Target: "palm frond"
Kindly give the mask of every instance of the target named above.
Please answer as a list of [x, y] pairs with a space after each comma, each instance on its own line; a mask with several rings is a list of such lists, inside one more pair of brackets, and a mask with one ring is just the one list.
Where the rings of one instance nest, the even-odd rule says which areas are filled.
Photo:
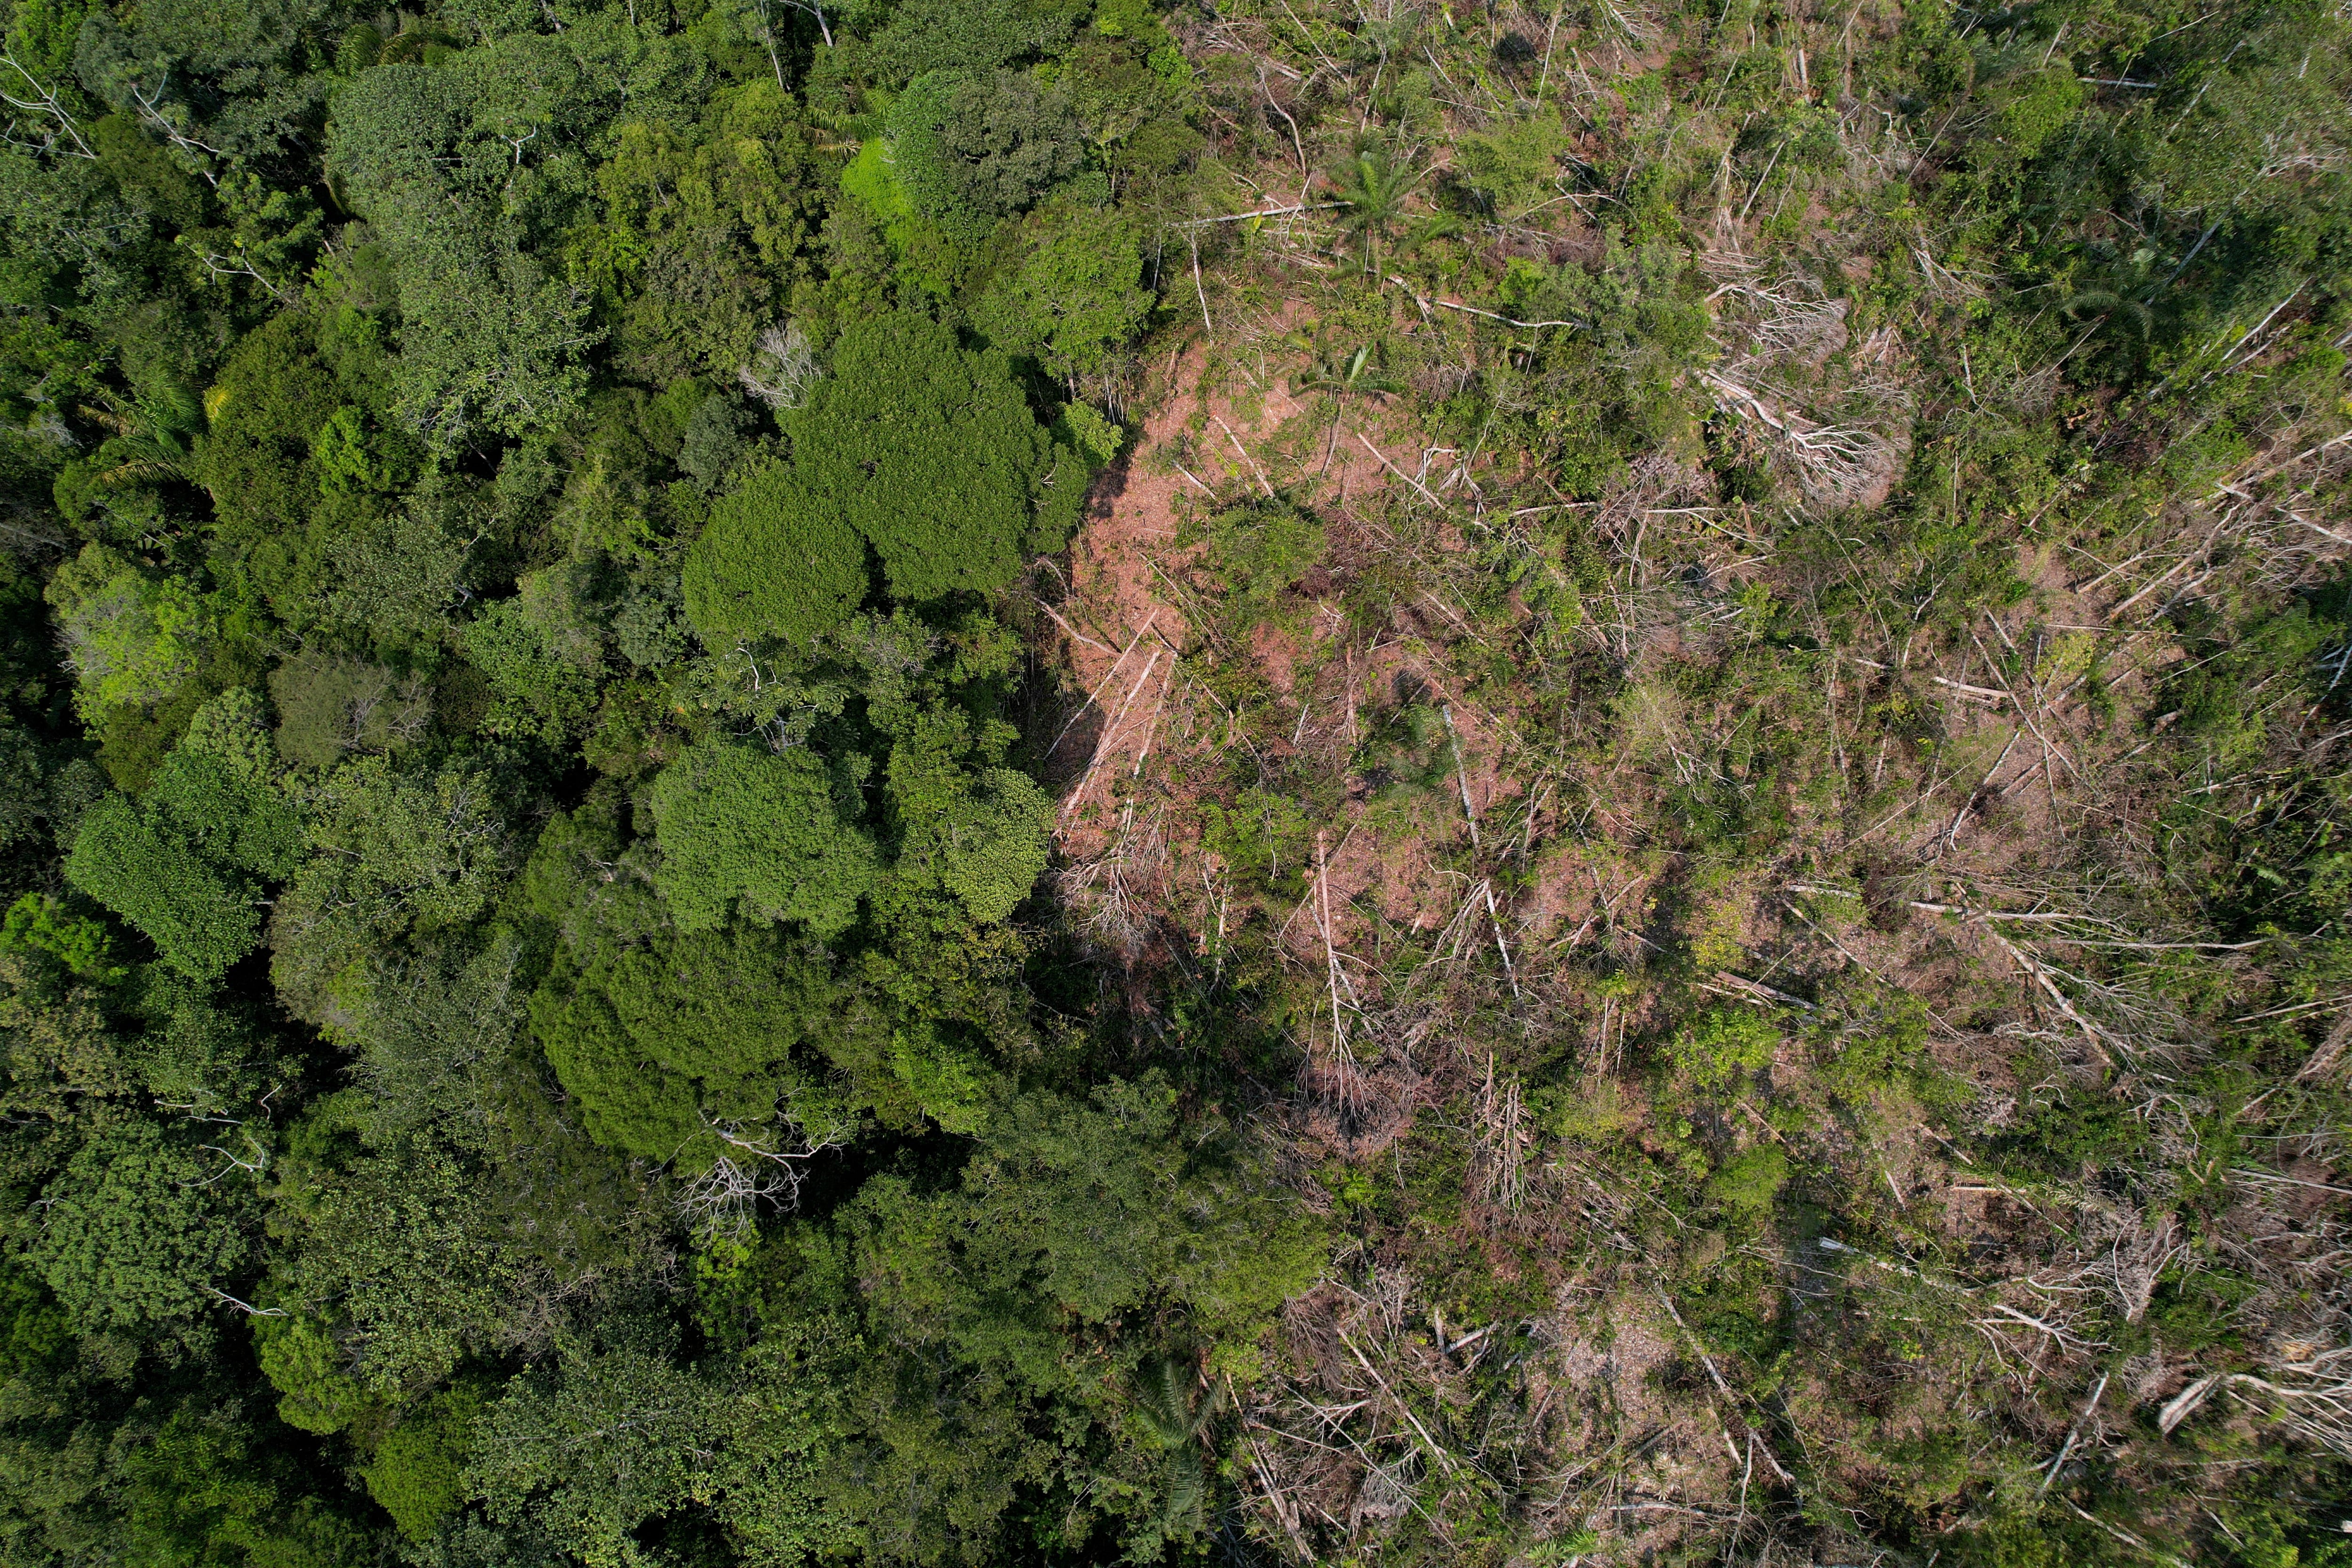
[[1173, 1356], [1156, 1356], [1146, 1360], [1138, 1371], [1134, 1385], [1137, 1413], [1154, 1444], [1165, 1449], [1177, 1450], [1189, 1445], [1199, 1430], [1200, 1421], [1185, 1389], [1182, 1364]]

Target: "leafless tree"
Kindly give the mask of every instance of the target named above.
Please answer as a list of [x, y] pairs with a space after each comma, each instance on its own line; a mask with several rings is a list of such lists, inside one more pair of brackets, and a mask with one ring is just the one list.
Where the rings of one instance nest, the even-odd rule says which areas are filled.
[[738, 1237], [750, 1231], [762, 1205], [786, 1211], [794, 1205], [810, 1162], [824, 1151], [847, 1144], [855, 1131], [854, 1123], [835, 1108], [813, 1109], [805, 1120], [798, 1098], [786, 1100], [772, 1121], [757, 1128], [725, 1119], [703, 1118], [704, 1130], [721, 1144], [723, 1152], [680, 1192], [678, 1205], [698, 1228], [718, 1236]]
[[[12, 88], [0, 88], [0, 103], [52, 122], [57, 129], [47, 132], [44, 142], [37, 146], [38, 151], [64, 151], [80, 158], [94, 159], [95, 155], [53, 89], [43, 84], [5, 48], [0, 48], [0, 65], [13, 80]], [[60, 148], [59, 137], [71, 144]]]
[[805, 400], [810, 385], [819, 374], [812, 347], [801, 329], [793, 323], [780, 323], [767, 328], [758, 339], [752, 362], [737, 372], [739, 383], [777, 412], [797, 407]]

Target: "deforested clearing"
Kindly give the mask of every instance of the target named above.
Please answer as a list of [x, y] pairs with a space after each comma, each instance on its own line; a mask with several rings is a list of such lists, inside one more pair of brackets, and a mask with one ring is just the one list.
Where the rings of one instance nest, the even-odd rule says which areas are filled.
[[0, 0], [0, 1563], [248, 1568], [1178, 1563], [2025, 1568], [2352, 1563], [2352, 18], [2324, 5], [1246, 0], [438, 0], [417, 8]]

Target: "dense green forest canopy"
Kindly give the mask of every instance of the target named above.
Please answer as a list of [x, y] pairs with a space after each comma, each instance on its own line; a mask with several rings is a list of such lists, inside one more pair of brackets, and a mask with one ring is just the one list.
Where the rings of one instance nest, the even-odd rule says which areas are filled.
[[0, 0], [0, 1564], [250, 1568], [1173, 1563], [2296, 1564], [2351, 1562], [2352, 967], [2352, 19], [2320, 0], [2047, 0], [1984, 10], [1932, 0]]

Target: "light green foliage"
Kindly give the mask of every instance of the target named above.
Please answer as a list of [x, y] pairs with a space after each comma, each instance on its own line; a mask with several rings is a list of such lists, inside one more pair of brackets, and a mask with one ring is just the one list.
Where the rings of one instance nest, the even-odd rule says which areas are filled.
[[320, 498], [320, 483], [311, 452], [322, 431], [343, 404], [332, 374], [315, 351], [312, 321], [299, 312], [286, 312], [241, 341], [205, 397], [211, 427], [197, 447], [194, 472], [212, 496], [215, 531], [229, 555], [268, 597], [290, 608], [320, 587], [320, 542], [310, 527]]
[[1731, 1090], [1770, 1064], [1782, 1034], [1765, 1014], [1751, 1008], [1726, 1005], [1706, 1010], [1680, 1026], [1665, 1046], [1667, 1064], [1702, 1089], [1718, 1092]]
[[1202, 805], [1204, 843], [1235, 876], [1257, 881], [1274, 890], [1299, 888], [1314, 843], [1313, 827], [1304, 806], [1293, 793], [1254, 786], [1239, 791], [1231, 808], [1205, 801]]
[[91, 543], [52, 580], [48, 592], [78, 682], [75, 700], [84, 717], [95, 721], [118, 706], [153, 706], [193, 678], [216, 633], [215, 615], [205, 597], [181, 578], [144, 572], [105, 546]]
[[562, 39], [521, 34], [460, 53], [443, 69], [397, 63], [363, 72], [337, 101], [337, 135], [330, 157], [397, 263], [403, 337], [391, 403], [401, 418], [436, 450], [448, 452], [480, 436], [520, 436], [560, 422], [580, 400], [586, 381], [576, 356], [593, 341], [583, 293], [557, 278], [524, 242], [559, 224], [578, 184], [538, 175], [523, 180], [513, 142], [531, 138], [545, 145], [541, 158], [562, 168], [561, 145], [579, 133], [594, 101], [585, 64]]
[[1556, 113], [1539, 109], [1525, 118], [1499, 124], [1490, 131], [1463, 135], [1457, 143], [1456, 164], [1459, 178], [1500, 216], [1509, 218], [1558, 195], [1553, 183], [1559, 171], [1559, 160], [1572, 144], [1567, 127]]
[[443, 1144], [422, 1131], [394, 1138], [341, 1169], [318, 1163], [305, 1143], [335, 1129], [331, 1113], [298, 1131], [278, 1211], [281, 1225], [300, 1245], [282, 1257], [277, 1297], [287, 1306], [327, 1315], [321, 1327], [341, 1347], [323, 1373], [313, 1373], [299, 1340], [289, 1346], [285, 1360], [299, 1410], [317, 1401], [319, 1416], [344, 1407], [352, 1394], [339, 1379], [349, 1375], [373, 1398], [397, 1400], [447, 1379], [468, 1352], [499, 1343], [529, 1304], [519, 1294], [528, 1269], [526, 1255], [499, 1237], [484, 1183]]
[[1237, 629], [1244, 630], [1273, 616], [1284, 594], [1305, 569], [1321, 556], [1325, 536], [1320, 519], [1290, 507], [1272, 503], [1218, 513], [1207, 525], [1211, 563], [1227, 587], [1227, 612]]
[[1052, 799], [1027, 776], [1000, 766], [974, 774], [961, 765], [968, 742], [960, 726], [937, 721], [914, 727], [893, 745], [887, 784], [898, 827], [899, 846], [893, 879], [912, 887], [934, 881], [961, 900], [968, 921], [982, 924], [1001, 922], [1026, 897], [1046, 863], [1055, 811]]
[[1883, 985], [1851, 971], [1822, 989], [1817, 1016], [1808, 1021], [1824, 1077], [1839, 1093], [1857, 1101], [1905, 1086], [1922, 1083], [1933, 1068], [1927, 1051], [1929, 1016], [1924, 1003], [1912, 993]]
[[69, 914], [58, 900], [47, 894], [27, 893], [19, 898], [0, 921], [0, 952], [36, 952], [47, 954], [74, 976], [107, 984], [118, 982], [128, 974], [128, 970], [112, 963], [111, 940], [104, 925], [99, 921]]
[[395, 910], [400, 921], [425, 931], [460, 923], [478, 914], [497, 892], [506, 868], [509, 842], [490, 777], [478, 769], [448, 764], [433, 770], [402, 768], [373, 757], [352, 764], [331, 775], [305, 798], [314, 816], [313, 840], [331, 863], [306, 873], [304, 882], [330, 882], [349, 896], [381, 903], [379, 925]]
[[820, 937], [835, 934], [850, 925], [877, 868], [873, 839], [841, 816], [834, 780], [823, 762], [803, 748], [776, 753], [753, 744], [717, 739], [695, 746], [660, 773], [648, 796], [663, 857], [656, 878], [680, 932], [718, 929], [732, 908], [748, 921], [801, 921]]
[[893, 1031], [888, 1047], [889, 1067], [921, 1113], [949, 1132], [969, 1136], [981, 1131], [987, 1123], [991, 1097], [999, 1086], [999, 1077], [978, 1052], [949, 1037], [945, 1031], [926, 1020], [916, 1019]]
[[64, 869], [74, 884], [149, 936], [164, 960], [192, 977], [213, 979], [252, 948], [259, 934], [261, 883], [291, 876], [301, 844], [299, 819], [289, 802], [266, 782], [247, 775], [236, 763], [217, 752], [183, 749], [168, 757], [142, 801], [111, 794], [84, 815]]
[[714, 931], [673, 936], [656, 908], [639, 910], [640, 931], [601, 930], [569, 942], [530, 1004], [531, 1026], [591, 1134], [604, 1144], [697, 1174], [732, 1152], [729, 1138], [773, 1152], [786, 1150], [800, 1127], [837, 1123], [827, 1096], [790, 1062], [795, 1049], [839, 1026], [843, 997], [820, 958], [799, 950], [775, 927], [734, 925]]
[[146, 1121], [133, 1120], [99, 1130], [70, 1160], [45, 1194], [44, 1222], [30, 1258], [79, 1327], [89, 1332], [174, 1324], [196, 1318], [216, 1305], [215, 1289], [236, 1285], [235, 1275], [251, 1255], [233, 1206], [241, 1189], [216, 1184], [225, 1162], [181, 1147]]
[[813, 490], [802, 466], [772, 460], [754, 468], [714, 505], [710, 521], [688, 558], [682, 581], [688, 612], [707, 647], [722, 650], [741, 640], [780, 638], [798, 645], [842, 623], [865, 595], [867, 586], [864, 541], [822, 491]]
[[613, 152], [595, 177], [607, 221], [596, 230], [583, 267], [625, 300], [616, 348], [624, 363], [646, 382], [664, 384], [689, 373], [729, 379], [751, 359], [755, 335], [777, 315], [780, 289], [817, 224], [814, 159], [772, 78], [756, 78], [716, 95], [695, 135], [672, 123], [632, 121], [617, 126]]
[[888, 226], [901, 226], [915, 215], [912, 201], [898, 174], [891, 145], [886, 138], [876, 136], [864, 142], [839, 178], [844, 192], [861, 203], [872, 218]]
[[1999, 139], [2020, 159], [2032, 157], [2070, 121], [2086, 96], [2074, 70], [2059, 67], [2029, 73], [2009, 83], [1999, 110]]
[[[1049, 442], [998, 356], [962, 350], [950, 331], [919, 316], [898, 313], [850, 326], [836, 343], [833, 363], [804, 406], [785, 420], [793, 444], [789, 473], [758, 478], [741, 508], [722, 510], [688, 558], [688, 605], [707, 640], [722, 645], [771, 626], [787, 635], [822, 623], [825, 607], [848, 593], [844, 527], [865, 538], [880, 556], [890, 595], [906, 602], [929, 600], [960, 590], [992, 592], [1014, 577], [1033, 530], [1032, 501], [1051, 457]], [[802, 561], [816, 568], [810, 593], [767, 584]]]
[[125, 1447], [108, 1479], [122, 1510], [105, 1544], [132, 1562], [227, 1566], [261, 1562], [294, 1568], [340, 1568], [364, 1558], [373, 1549], [372, 1532], [331, 1493], [314, 1489], [301, 1452], [274, 1447], [267, 1424], [245, 1418], [234, 1405], [182, 1404]]
[[1619, 1139], [1633, 1123], [1634, 1117], [1615, 1078], [1601, 1078], [1596, 1080], [1568, 1085], [1541, 1097], [1539, 1113], [1544, 1131], [1567, 1142], [1592, 1147], [1606, 1147]]
[[962, 900], [976, 922], [992, 923], [1008, 919], [1044, 870], [1050, 854], [1049, 837], [1056, 815], [1052, 798], [1023, 773], [1002, 768], [988, 771], [972, 800], [948, 826], [943, 871], [943, 881]]
[[478, 917], [502, 889], [513, 848], [490, 776], [478, 765], [453, 762], [433, 768], [403, 768], [382, 757], [351, 762], [303, 791], [314, 853], [279, 899], [272, 917], [273, 977], [284, 998], [320, 1022], [334, 1013], [333, 987], [356, 978], [352, 965], [381, 942], [383, 932], [427, 933], [461, 925]]
[[1112, 423], [1088, 403], [1073, 402], [1063, 408], [1060, 424], [1069, 434], [1069, 444], [1097, 468], [1106, 467], [1115, 458], [1128, 436], [1124, 427]]
[[598, 181], [609, 203], [632, 207], [653, 232], [721, 231], [735, 236], [759, 267], [775, 272], [787, 268], [808, 240], [817, 207], [809, 188], [815, 163], [791, 100], [768, 79], [756, 78], [715, 93], [700, 127], [701, 134], [689, 152], [662, 125], [625, 124], [618, 128], [616, 151]]
[[314, 1317], [305, 1316], [257, 1317], [253, 1321], [257, 1359], [265, 1376], [280, 1395], [277, 1407], [278, 1417], [291, 1426], [323, 1435], [341, 1431], [373, 1407], [364, 1388], [345, 1368], [346, 1353], [325, 1323]]
[[323, 498], [392, 494], [404, 487], [413, 477], [415, 455], [405, 443], [375, 426], [362, 410], [349, 404], [336, 410], [312, 439], [311, 458]]
[[1064, 0], [908, 0], [893, 8], [888, 21], [873, 41], [878, 67], [885, 76], [902, 83], [930, 71], [947, 69], [992, 70], [1055, 48], [1067, 40], [1081, 10]]
[[209, 700], [194, 710], [178, 749], [193, 755], [219, 757], [236, 775], [257, 784], [268, 782], [277, 768], [277, 751], [272, 740], [268, 707], [260, 693], [250, 687], [235, 687]]
[[1769, 1212], [1779, 1192], [1789, 1177], [1789, 1158], [1779, 1144], [1768, 1141], [1727, 1159], [1708, 1180], [1704, 1190], [1707, 1199], [1739, 1219], [1749, 1220]]
[[75, 37], [89, 7], [69, 0], [33, 0], [16, 8], [12, 16], [6, 41], [10, 50], [25, 70], [42, 82], [58, 83], [70, 71]]
[[1155, 297], [1142, 283], [1143, 261], [1134, 222], [1109, 209], [1055, 208], [1035, 214], [1022, 226], [1023, 250], [1017, 265], [998, 278], [976, 308], [975, 321], [997, 345], [1010, 352], [1033, 355], [1051, 372], [1076, 380], [1099, 374], [1138, 332], [1151, 310]]
[[561, 741], [584, 724], [594, 698], [602, 647], [579, 646], [576, 617], [562, 613], [570, 608], [561, 579], [540, 574], [525, 584], [522, 595], [490, 605], [465, 628], [464, 643], [468, 660], [482, 672], [499, 700], [481, 726], [489, 733]]

